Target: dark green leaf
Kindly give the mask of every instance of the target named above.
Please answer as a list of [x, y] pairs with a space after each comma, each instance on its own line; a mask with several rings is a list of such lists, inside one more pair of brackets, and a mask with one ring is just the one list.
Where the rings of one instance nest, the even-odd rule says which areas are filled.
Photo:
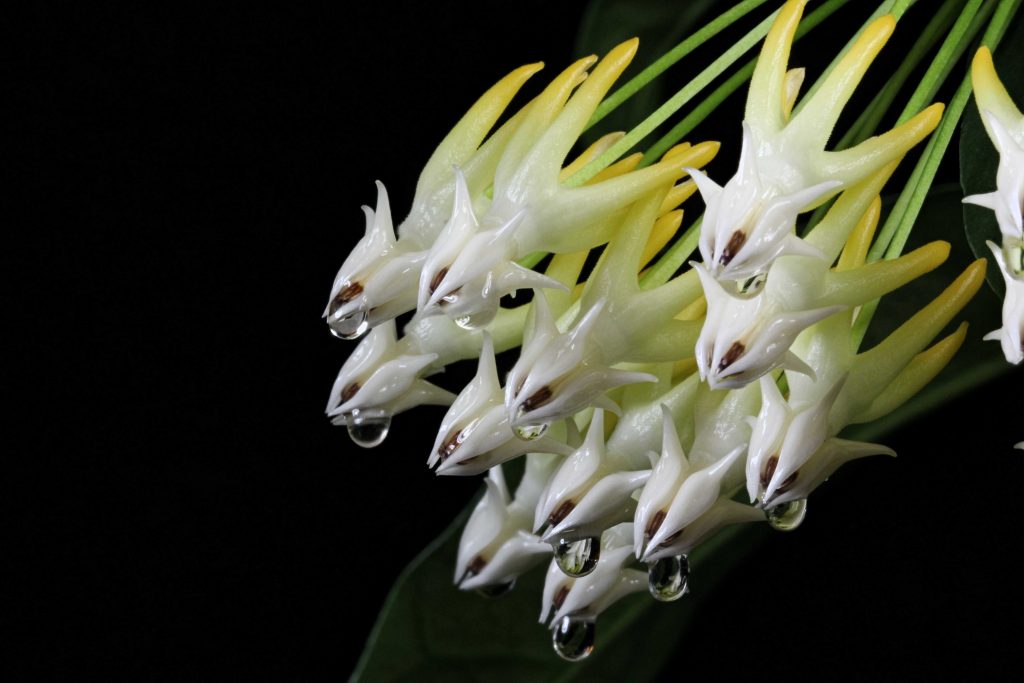
[[[974, 98], [965, 111], [960, 140], [960, 173], [963, 195], [980, 194], [995, 191], [998, 155], [986, 133]], [[1005, 290], [1005, 284], [986, 244], [987, 239], [1000, 244], [1001, 238], [994, 212], [978, 206], [964, 204], [963, 211], [966, 235], [971, 248], [977, 256], [990, 259], [986, 280], [1001, 300]], [[1013, 100], [1020, 105], [1024, 100], [1024, 14], [1015, 19], [994, 55], [996, 70]]]

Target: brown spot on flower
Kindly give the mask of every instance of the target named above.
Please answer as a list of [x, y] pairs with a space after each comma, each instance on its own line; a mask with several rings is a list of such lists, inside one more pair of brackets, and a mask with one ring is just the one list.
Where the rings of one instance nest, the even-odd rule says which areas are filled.
[[[773, 454], [766, 462], [761, 475], [760, 481], [762, 489], [767, 489], [773, 477], [778, 465], [779, 458], [778, 454]], [[791, 487], [797, 478], [799, 472], [793, 472], [777, 489], [777, 493], [782, 493]]]
[[566, 500], [561, 504], [552, 512], [547, 521], [551, 527], [557, 526], [575, 507], [575, 503], [571, 500]]
[[341, 394], [341, 399], [343, 403], [351, 399], [359, 390], [361, 388], [359, 382], [353, 382], [346, 386], [343, 390]]
[[444, 267], [435, 274], [430, 283], [429, 288], [431, 294], [433, 294], [438, 288], [448, 272], [448, 267]]
[[659, 544], [658, 548], [667, 548], [673, 543], [681, 536], [685, 529], [681, 529], [667, 537], [663, 542]]
[[731, 235], [729, 240], [722, 252], [720, 259], [721, 265], [728, 265], [738, 252], [744, 245], [747, 239], [746, 233], [738, 229]]
[[666, 511], [662, 510], [658, 510], [648, 523], [645, 533], [649, 537], [653, 537], [656, 533], [666, 518]]
[[552, 391], [548, 386], [544, 386], [533, 394], [523, 401], [522, 406], [523, 411], [530, 411], [543, 405], [549, 401], [553, 395]]
[[745, 346], [741, 342], [737, 341], [731, 345], [722, 358], [717, 369], [720, 372], [735, 362], [745, 351]]
[[456, 451], [467, 436], [467, 431], [465, 428], [460, 430], [453, 430], [449, 436], [439, 447], [437, 452], [440, 457], [440, 461], [443, 462], [449, 458]]
[[477, 575], [483, 570], [487, 563], [487, 560], [480, 555], [476, 555], [470, 562], [467, 568], [467, 573], [471, 576]]
[[562, 585], [553, 597], [552, 602], [555, 610], [560, 609], [564, 602], [570, 591], [570, 587], [567, 585]]
[[358, 282], [350, 283], [343, 287], [330, 303], [328, 310], [328, 314], [332, 316], [344, 305], [359, 295], [363, 292], [363, 286]]

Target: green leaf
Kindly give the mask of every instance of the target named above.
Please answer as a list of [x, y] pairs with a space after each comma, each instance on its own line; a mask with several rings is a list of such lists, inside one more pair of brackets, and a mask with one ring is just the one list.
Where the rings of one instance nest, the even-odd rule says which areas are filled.
[[[965, 112], [961, 130], [959, 156], [961, 186], [964, 195], [988, 193], [995, 190], [998, 155], [984, 129], [976, 103], [973, 98]], [[993, 211], [973, 205], [964, 204], [962, 209], [967, 240], [976, 255], [989, 259], [987, 282], [1001, 300], [1005, 290], [1004, 282], [986, 244], [987, 239], [999, 244], [1002, 238]], [[1014, 20], [993, 56], [997, 72], [1014, 101], [1019, 104], [1024, 102], [1024, 13]]]

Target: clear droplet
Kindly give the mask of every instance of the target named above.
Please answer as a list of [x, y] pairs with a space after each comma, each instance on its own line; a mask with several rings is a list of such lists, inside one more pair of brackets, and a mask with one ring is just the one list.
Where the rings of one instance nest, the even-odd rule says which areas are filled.
[[600, 557], [600, 537], [589, 537], [573, 541], [566, 539], [561, 539], [555, 547], [554, 554], [556, 562], [562, 572], [568, 576], [575, 578], [586, 576], [594, 570]]
[[357, 310], [350, 314], [336, 319], [328, 319], [328, 325], [331, 332], [334, 336], [346, 340], [353, 340], [363, 335], [368, 330], [369, 326], [366, 310]]
[[663, 557], [648, 566], [649, 593], [657, 600], [663, 602], [671, 602], [678, 599], [688, 592], [688, 584], [689, 564], [686, 555]]
[[360, 415], [359, 410], [354, 410], [346, 416], [346, 424], [349, 435], [353, 442], [364, 448], [372, 448], [378, 446], [384, 441], [388, 434], [391, 422], [391, 416], [381, 416], [373, 417]]
[[479, 595], [489, 598], [498, 598], [510, 592], [515, 587], [516, 583], [514, 579], [506, 583], [489, 585], [478, 588], [476, 591]]
[[773, 528], [780, 531], [791, 531], [796, 529], [805, 519], [807, 507], [807, 499], [799, 499], [768, 508], [765, 511], [766, 519]]
[[548, 424], [532, 424], [528, 425], [515, 426], [514, 430], [518, 438], [522, 440], [531, 441], [540, 437], [548, 430]]
[[595, 639], [596, 625], [594, 619], [583, 619], [564, 616], [552, 631], [552, 642], [555, 652], [563, 659], [574, 662], [583, 660], [593, 652]]

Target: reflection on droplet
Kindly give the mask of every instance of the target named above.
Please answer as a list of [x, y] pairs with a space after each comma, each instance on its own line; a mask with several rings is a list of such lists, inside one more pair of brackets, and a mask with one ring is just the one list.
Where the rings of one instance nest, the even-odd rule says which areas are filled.
[[358, 410], [354, 410], [346, 416], [346, 424], [349, 435], [353, 442], [364, 448], [372, 448], [381, 444], [387, 436], [391, 422], [391, 416], [362, 416]]
[[337, 319], [328, 319], [328, 325], [331, 332], [334, 336], [346, 340], [353, 340], [363, 335], [369, 327], [369, 324], [366, 311], [362, 310], [357, 310], [352, 313]]
[[510, 592], [514, 588], [516, 583], [514, 579], [506, 583], [489, 585], [478, 588], [476, 591], [479, 595], [489, 598], [498, 598]]
[[765, 512], [766, 519], [773, 528], [780, 531], [790, 531], [796, 529], [805, 519], [807, 507], [807, 499], [805, 498], [767, 508]]
[[555, 561], [562, 572], [568, 576], [575, 578], [586, 576], [594, 570], [600, 557], [600, 539], [596, 537], [589, 537], [573, 541], [566, 539], [560, 539], [554, 550]]
[[649, 593], [657, 600], [663, 602], [671, 602], [678, 599], [688, 592], [688, 584], [689, 564], [686, 555], [680, 555], [661, 558], [650, 565], [648, 571]]
[[522, 440], [531, 441], [540, 437], [545, 433], [548, 428], [548, 424], [532, 424], [530, 425], [526, 425], [516, 426], [514, 429], [515, 434]]
[[581, 661], [593, 652], [596, 628], [595, 621], [591, 619], [582, 619], [566, 616], [561, 619], [552, 631], [552, 642], [555, 652], [562, 658], [568, 661]]

